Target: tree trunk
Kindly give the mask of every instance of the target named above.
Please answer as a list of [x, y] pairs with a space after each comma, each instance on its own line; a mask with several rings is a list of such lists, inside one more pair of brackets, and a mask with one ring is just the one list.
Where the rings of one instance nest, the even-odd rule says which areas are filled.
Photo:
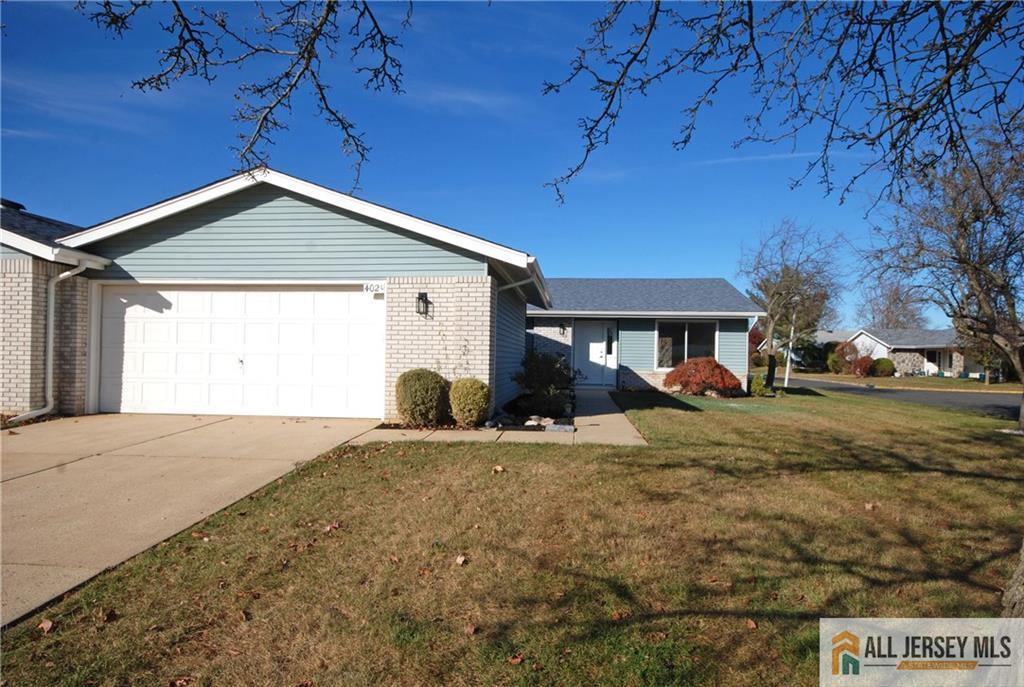
[[1024, 545], [1022, 545], [1021, 555], [1015, 571], [1003, 595], [1003, 611], [1002, 616], [1009, 618], [1024, 618]]
[[1024, 433], [1024, 392], [1022, 392], [1021, 400], [1019, 406], [1018, 425], [1018, 429]]
[[991, 378], [991, 372], [988, 368], [983, 369], [984, 378], [984, 384], [989, 387]]
[[765, 386], [768, 388], [774, 388], [775, 382], [777, 364], [777, 360], [773, 350], [767, 361], [767, 366], [768, 368], [766, 373]]

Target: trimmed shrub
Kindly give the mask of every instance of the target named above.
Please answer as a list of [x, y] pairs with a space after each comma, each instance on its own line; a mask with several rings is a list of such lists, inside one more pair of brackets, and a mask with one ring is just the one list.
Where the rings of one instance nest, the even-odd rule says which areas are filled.
[[858, 377], [868, 377], [872, 375], [874, 360], [869, 356], [862, 356], [853, 361], [851, 368], [853, 374]]
[[751, 381], [750, 390], [750, 395], [757, 397], [766, 397], [771, 393], [771, 389], [765, 385], [765, 375], [755, 375]]
[[739, 391], [742, 387], [735, 375], [711, 357], [700, 357], [690, 359], [678, 365], [666, 375], [663, 384], [665, 388], [670, 389], [680, 388], [684, 393], [694, 395], [702, 395], [709, 391], [713, 391], [718, 393]]
[[453, 381], [449, 393], [450, 406], [452, 415], [458, 425], [466, 427], [472, 427], [486, 421], [490, 405], [491, 391], [487, 384], [475, 378], [464, 378]]
[[886, 358], [879, 358], [874, 361], [873, 374], [880, 377], [890, 377], [894, 375], [895, 371], [895, 366], [893, 360]]
[[553, 354], [530, 351], [523, 357], [521, 370], [513, 376], [513, 380], [528, 394], [552, 394], [556, 391], [570, 388], [574, 381], [574, 375], [564, 357]]
[[396, 383], [396, 397], [398, 412], [404, 424], [413, 427], [436, 427], [446, 422], [449, 416], [448, 394], [449, 382], [439, 374], [430, 370], [420, 368], [407, 371], [401, 374]]
[[860, 355], [856, 347], [851, 342], [842, 342], [828, 355], [827, 362], [828, 369], [835, 374], [850, 374], [853, 363]]
[[763, 367], [767, 365], [767, 360], [766, 362], [765, 357], [760, 351], [756, 351], [751, 354], [750, 359], [750, 366], [756, 368]]

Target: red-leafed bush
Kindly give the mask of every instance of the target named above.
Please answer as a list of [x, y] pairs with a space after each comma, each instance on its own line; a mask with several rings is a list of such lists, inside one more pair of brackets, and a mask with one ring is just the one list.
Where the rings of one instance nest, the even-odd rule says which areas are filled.
[[867, 377], [872, 375], [874, 360], [869, 356], [863, 356], [855, 359], [851, 365], [851, 369], [854, 375], [858, 377]]
[[741, 384], [734, 374], [711, 357], [701, 357], [690, 359], [678, 365], [666, 375], [663, 384], [666, 389], [679, 389], [685, 393], [693, 395], [702, 395], [710, 391], [721, 393], [735, 392], [741, 390]]

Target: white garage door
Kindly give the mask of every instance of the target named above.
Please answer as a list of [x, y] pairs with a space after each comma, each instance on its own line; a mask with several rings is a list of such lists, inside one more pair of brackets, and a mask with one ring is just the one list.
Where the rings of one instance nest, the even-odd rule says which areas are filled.
[[105, 286], [102, 291], [102, 312], [99, 405], [102, 412], [238, 414], [377, 418], [383, 416], [385, 296], [366, 293], [360, 288], [165, 287]]

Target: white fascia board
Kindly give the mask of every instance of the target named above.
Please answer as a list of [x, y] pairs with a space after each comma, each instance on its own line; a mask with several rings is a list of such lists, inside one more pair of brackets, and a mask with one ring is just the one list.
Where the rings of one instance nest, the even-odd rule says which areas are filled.
[[548, 310], [546, 311], [528, 311], [527, 315], [531, 317], [602, 317], [625, 318], [701, 318], [726, 319], [755, 317], [767, 315], [763, 312], [716, 312], [694, 311], [582, 311], [574, 310]]
[[864, 329], [860, 329], [845, 341], [851, 343], [862, 334], [882, 346], [891, 350], [893, 346], [873, 335]]
[[69, 248], [57, 248], [5, 229], [0, 229], [0, 242], [24, 253], [52, 262], [70, 265], [79, 265], [83, 264], [94, 269], [102, 269], [109, 264], [111, 260]]
[[266, 183], [313, 199], [343, 210], [359, 214], [426, 237], [522, 268], [527, 268], [531, 258], [528, 254], [366, 201], [269, 169], [259, 169], [249, 172], [245, 172], [194, 191], [137, 211], [64, 238], [60, 242], [71, 247], [86, 245], [156, 221], [261, 183]]

